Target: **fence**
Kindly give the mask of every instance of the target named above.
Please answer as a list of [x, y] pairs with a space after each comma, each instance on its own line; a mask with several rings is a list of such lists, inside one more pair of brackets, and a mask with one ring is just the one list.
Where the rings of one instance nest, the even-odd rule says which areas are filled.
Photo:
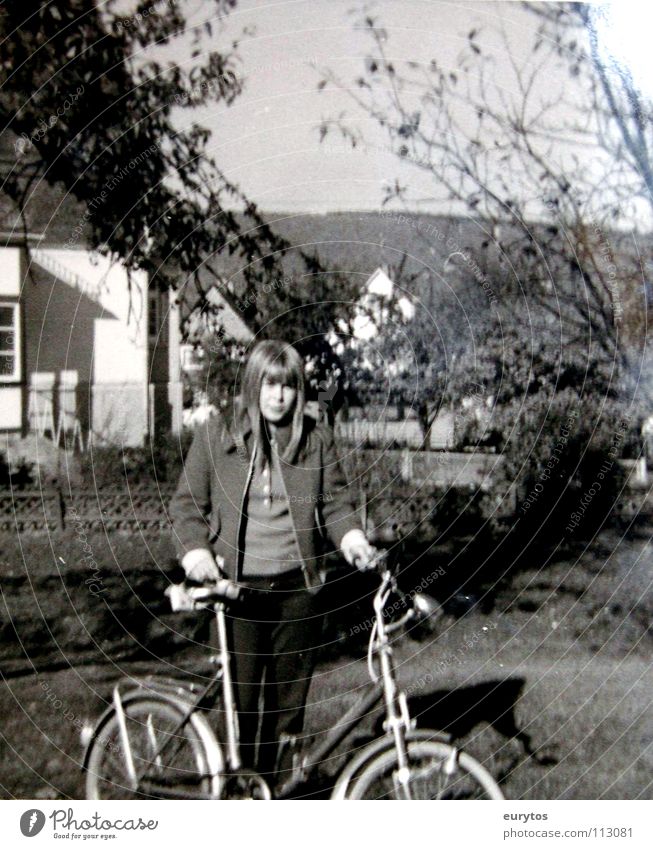
[[0, 532], [40, 532], [61, 530], [81, 522], [88, 530], [158, 531], [170, 529], [170, 522], [167, 515], [167, 506], [172, 496], [173, 488], [163, 489], [150, 486], [94, 490], [80, 490], [71, 494], [56, 489], [0, 491]]
[[[0, 491], [0, 533], [49, 532], [77, 527], [80, 522], [87, 530], [137, 532], [145, 531], [158, 532], [171, 530], [167, 510], [173, 492], [173, 488], [159, 489], [151, 486], [147, 488], [126, 488], [104, 489], [100, 491], [84, 490], [68, 495], [54, 489], [45, 489], [38, 491]], [[426, 493], [418, 497], [404, 498], [389, 496], [374, 499], [370, 505], [376, 522], [389, 520], [404, 533], [411, 532], [428, 522], [433, 513], [434, 497]]]
[[182, 425], [182, 386], [181, 382], [143, 383], [139, 382], [99, 383], [80, 384], [76, 370], [58, 372], [33, 372], [30, 376], [27, 423], [28, 429], [43, 438], [46, 434], [57, 446], [63, 443], [66, 448], [84, 451], [93, 442], [97, 444], [115, 443], [130, 446], [142, 445], [145, 435], [171, 431], [178, 434]]
[[[376, 522], [390, 520], [402, 533], [410, 533], [421, 527], [426, 527], [434, 515], [443, 492], [455, 490], [465, 497], [482, 493], [494, 495], [496, 518], [507, 519], [514, 515], [516, 508], [514, 487], [502, 494], [494, 490], [492, 480], [502, 462], [501, 456], [425, 452], [414, 456], [405, 451], [382, 452], [386, 462], [373, 475], [373, 452], [357, 452], [355, 458], [368, 470], [367, 486], [357, 477], [355, 464], [347, 463], [350, 479], [359, 483], [357, 500], [363, 501], [363, 491], [367, 492], [366, 505]], [[174, 491], [174, 485], [126, 485], [68, 492], [51, 487], [38, 490], [0, 490], [0, 532], [39, 532], [61, 530], [81, 522], [88, 530], [165, 531], [170, 529], [167, 507]], [[614, 506], [614, 514], [626, 518], [641, 515], [653, 516], [653, 485], [641, 486], [632, 469], [626, 488]], [[389, 471], [393, 465], [396, 470], [395, 475]]]
[[[427, 452], [359, 450], [351, 452], [346, 449], [342, 453], [348, 477], [353, 483], [354, 498], [360, 503], [364, 489], [372, 496], [372, 506], [379, 518], [394, 517], [402, 528], [411, 529], [428, 520], [433, 510], [435, 491], [451, 487], [468, 491], [479, 488], [488, 490], [494, 469], [502, 459], [493, 455], [469, 455], [446, 452]], [[175, 485], [126, 485], [72, 491], [54, 488], [0, 490], [0, 531], [51, 531], [64, 528], [78, 522], [92, 530], [158, 531], [170, 529], [167, 508]], [[406, 484], [417, 484], [409, 488], [409, 496], [396, 492]]]
[[[340, 439], [358, 446], [369, 444], [388, 446], [393, 444], [402, 445], [415, 449], [422, 445], [424, 438], [418, 421], [413, 418], [408, 418], [393, 420], [382, 418], [370, 419], [372, 414], [368, 413], [368, 418], [352, 418], [348, 420], [337, 422], [335, 430]], [[454, 415], [448, 412], [443, 412], [438, 416], [433, 424], [430, 435], [430, 449], [451, 449], [454, 443]]]

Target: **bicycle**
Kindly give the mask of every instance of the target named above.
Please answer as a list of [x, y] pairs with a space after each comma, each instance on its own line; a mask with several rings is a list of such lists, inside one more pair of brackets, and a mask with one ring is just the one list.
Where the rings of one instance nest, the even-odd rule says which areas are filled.
[[[115, 686], [112, 705], [101, 717], [88, 744], [83, 764], [86, 775], [86, 797], [92, 799], [137, 797], [191, 799], [272, 799], [273, 792], [261, 775], [242, 766], [225, 619], [226, 607], [238, 600], [240, 587], [224, 579], [212, 587], [190, 588], [183, 584], [169, 588], [173, 609], [210, 608], [216, 615], [219, 651], [212, 659], [216, 670], [204, 687], [182, 680], [152, 675]], [[385, 707], [384, 734], [361, 748], [339, 771], [330, 798], [334, 800], [377, 799], [450, 799], [467, 798], [504, 799], [502, 792], [494, 778], [481, 764], [452, 744], [449, 736], [438, 731], [416, 728], [409, 715], [406, 695], [397, 687], [390, 637], [408, 624], [429, 623], [434, 611], [432, 599], [419, 593], [403, 600], [407, 609], [396, 621], [386, 621], [386, 608], [393, 592], [402, 597], [383, 551], [376, 560], [382, 568], [380, 584], [373, 601], [374, 618], [369, 641], [367, 661], [371, 680], [355, 703], [320, 741], [301, 751], [293, 740], [284, 741], [291, 750], [293, 765], [289, 776], [275, 789], [274, 799], [290, 798], [311, 778], [318, 766], [381, 701]], [[206, 709], [220, 705], [224, 728], [217, 735], [207, 720]]]

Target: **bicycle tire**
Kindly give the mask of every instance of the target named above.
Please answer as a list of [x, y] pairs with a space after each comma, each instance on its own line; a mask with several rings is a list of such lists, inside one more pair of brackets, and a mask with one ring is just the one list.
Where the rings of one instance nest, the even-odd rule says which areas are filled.
[[141, 789], [134, 791], [123, 749], [118, 716], [112, 710], [98, 728], [89, 749], [86, 762], [86, 799], [212, 798], [215, 792], [214, 781], [216, 751], [209, 752], [211, 730], [195, 717], [191, 717], [157, 761], [151, 761], [155, 749], [168, 739], [183, 717], [183, 710], [174, 702], [163, 697], [149, 695], [126, 701], [123, 707], [135, 771], [143, 783]]
[[[410, 772], [407, 784], [411, 799], [479, 799], [502, 800], [504, 796], [498, 784], [488, 771], [470, 755], [458, 751], [450, 745], [441, 742], [417, 740], [407, 742], [408, 768]], [[351, 783], [346, 796], [350, 800], [377, 799], [398, 799], [397, 784], [397, 754], [394, 747], [374, 758]]]
[[[349, 798], [349, 789], [352, 783], [369, 765], [378, 756], [393, 749], [395, 744], [392, 736], [386, 734], [381, 737], [377, 738], [362, 748], [350, 759], [344, 765], [338, 775], [330, 799], [334, 801], [342, 801]], [[405, 738], [407, 742], [422, 740], [450, 743], [451, 737], [442, 732], [431, 729], [412, 729], [406, 732]]]

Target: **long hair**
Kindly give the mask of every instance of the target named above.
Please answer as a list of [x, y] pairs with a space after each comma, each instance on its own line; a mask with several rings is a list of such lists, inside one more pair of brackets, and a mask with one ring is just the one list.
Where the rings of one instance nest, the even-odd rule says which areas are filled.
[[[305, 398], [304, 368], [302, 359], [298, 352], [288, 344], [279, 340], [267, 340], [257, 343], [252, 350], [242, 376], [241, 385], [241, 420], [239, 424], [242, 432], [245, 412], [249, 419], [255, 443], [268, 460], [270, 456], [270, 446], [267, 428], [260, 409], [260, 399], [261, 387], [265, 378], [281, 382], [296, 389], [295, 405], [292, 417], [289, 440], [280, 457], [287, 462], [293, 462], [296, 458], [303, 433]], [[264, 459], [259, 453], [259, 463]]]

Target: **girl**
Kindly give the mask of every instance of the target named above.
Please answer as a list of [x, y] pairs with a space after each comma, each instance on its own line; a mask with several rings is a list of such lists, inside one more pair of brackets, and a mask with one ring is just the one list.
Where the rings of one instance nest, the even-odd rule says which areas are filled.
[[242, 378], [241, 394], [228, 414], [215, 416], [198, 427], [170, 511], [182, 565], [189, 579], [208, 583], [224, 575], [251, 590], [245, 614], [228, 619], [243, 762], [254, 768], [257, 731], [259, 738], [257, 771], [270, 776], [275, 771], [280, 738], [301, 733], [307, 695], [321, 633], [321, 618], [315, 598], [322, 582], [317, 560], [325, 536], [347, 561], [364, 570], [376, 553], [365, 537], [351, 501], [330, 430], [304, 414], [305, 400], [303, 361], [295, 349], [279, 340], [258, 342], [251, 353]]

